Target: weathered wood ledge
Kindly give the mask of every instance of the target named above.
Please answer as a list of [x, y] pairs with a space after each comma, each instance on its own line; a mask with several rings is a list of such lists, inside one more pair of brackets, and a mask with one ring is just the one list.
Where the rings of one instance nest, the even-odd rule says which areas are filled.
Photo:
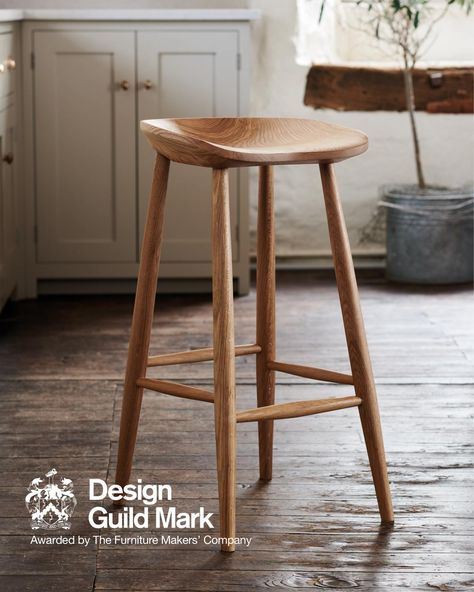
[[[312, 65], [307, 76], [304, 104], [319, 109], [326, 108], [344, 111], [405, 111], [405, 99], [402, 70], [392, 68], [338, 65]], [[413, 77], [416, 103], [416, 110], [432, 113], [474, 113], [474, 67], [452, 67], [414, 69]]]

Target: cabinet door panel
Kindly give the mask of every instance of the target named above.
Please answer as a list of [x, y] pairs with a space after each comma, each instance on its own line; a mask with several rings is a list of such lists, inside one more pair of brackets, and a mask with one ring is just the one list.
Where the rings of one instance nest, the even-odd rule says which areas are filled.
[[[55, 262], [123, 262], [136, 260], [135, 130], [134, 69], [134, 32], [49, 31], [34, 33], [35, 68], [34, 72], [36, 181], [38, 236], [38, 261], [42, 263]], [[121, 88], [122, 80], [129, 82], [128, 91]]]
[[15, 168], [17, 163], [15, 111], [13, 106], [0, 111], [0, 310], [6, 301], [11, 295], [17, 283], [19, 271], [18, 234], [18, 216]]
[[12, 31], [6, 31], [4, 32], [0, 32], [0, 63], [3, 67], [3, 70], [0, 74], [0, 98], [8, 97], [10, 95], [14, 92], [14, 82], [16, 71], [7, 67], [7, 59], [19, 60], [19, 56], [15, 54], [14, 35]]
[[[238, 115], [238, 73], [237, 69], [238, 35], [232, 31], [158, 31], [138, 32], [138, 108], [140, 120], [152, 118], [234, 116]], [[189, 166], [173, 163], [171, 167], [167, 200], [162, 261], [167, 262], [209, 262], [211, 258], [211, 171], [205, 168]], [[139, 141], [139, 188], [140, 228], [143, 228], [153, 167], [154, 154], [142, 134]], [[230, 182], [234, 255], [237, 253], [236, 234], [238, 183], [238, 173], [233, 169], [230, 176]], [[151, 88], [145, 88], [145, 81], [151, 81]]]

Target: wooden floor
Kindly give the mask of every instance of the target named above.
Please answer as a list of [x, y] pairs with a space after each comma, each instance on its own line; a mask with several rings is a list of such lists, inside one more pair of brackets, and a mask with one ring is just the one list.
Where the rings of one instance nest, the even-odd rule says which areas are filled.
[[[32, 533], [24, 503], [25, 489], [31, 479], [54, 467], [74, 481], [78, 503], [70, 534], [97, 535], [86, 520], [93, 503], [87, 500], [88, 478], [99, 477], [113, 482], [123, 375], [132, 307], [131, 297], [56, 297], [10, 305], [0, 318], [1, 457], [0, 462], [0, 589], [4, 592], [45, 592], [103, 590], [227, 592], [278, 589], [457, 591], [473, 590], [472, 385], [473, 381], [472, 288], [401, 288], [368, 279], [361, 281], [361, 294], [379, 395], [396, 516], [394, 529], [381, 529], [356, 409], [276, 423], [274, 481], [265, 485], [258, 482], [257, 432], [254, 424], [240, 424], [238, 430], [238, 534], [253, 538], [249, 548], [241, 547], [230, 557], [205, 544], [165, 546], [141, 545], [39, 546], [29, 544]], [[178, 511], [217, 511], [212, 405], [146, 392], [133, 475], [146, 482], [171, 483]], [[349, 371], [334, 282], [311, 273], [280, 275], [278, 282], [278, 359], [344, 371]], [[206, 346], [211, 342], [211, 312], [209, 296], [165, 296], [158, 301], [151, 352], [156, 353]], [[277, 401], [288, 401], [350, 393], [351, 387], [318, 384], [278, 374]], [[248, 357], [237, 359], [238, 410], [255, 406], [254, 360]], [[254, 339], [255, 292], [236, 300], [237, 343], [248, 343]], [[212, 364], [155, 369], [151, 374], [205, 386], [211, 385]], [[149, 535], [151, 531], [118, 531], [123, 535]]]

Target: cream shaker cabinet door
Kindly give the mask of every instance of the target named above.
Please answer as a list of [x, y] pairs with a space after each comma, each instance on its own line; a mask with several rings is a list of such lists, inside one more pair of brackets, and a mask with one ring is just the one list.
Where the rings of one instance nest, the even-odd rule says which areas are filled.
[[15, 87], [15, 80], [18, 56], [15, 51], [14, 32], [10, 30], [11, 31], [6, 31], [0, 32], [0, 98], [8, 97], [14, 93]]
[[39, 263], [99, 263], [136, 261], [136, 208], [135, 163], [136, 122], [135, 105], [135, 36], [133, 31], [35, 31], [33, 40], [35, 61], [34, 72], [35, 182], [37, 217], [37, 259]]
[[15, 183], [16, 134], [14, 116], [14, 108], [10, 107], [0, 113], [0, 310], [11, 295], [17, 283], [19, 259], [18, 246], [18, 220], [17, 195]]
[[[138, 78], [138, 114], [140, 120], [173, 117], [195, 117], [238, 116], [238, 33], [234, 31], [189, 30], [157, 30], [138, 33], [137, 50]], [[211, 262], [211, 173], [210, 169], [171, 163], [165, 218], [164, 241], [161, 261], [166, 262]], [[143, 230], [153, 169], [154, 153], [141, 133], [139, 143], [139, 208], [140, 236]], [[234, 258], [237, 253], [236, 242], [236, 226], [238, 202], [238, 174], [234, 169], [230, 177], [233, 228]]]

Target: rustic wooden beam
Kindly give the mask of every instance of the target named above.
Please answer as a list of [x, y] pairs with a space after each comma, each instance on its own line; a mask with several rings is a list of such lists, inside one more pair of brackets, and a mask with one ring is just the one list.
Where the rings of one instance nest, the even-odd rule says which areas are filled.
[[[403, 75], [400, 69], [326, 65], [313, 65], [308, 72], [304, 103], [317, 109], [324, 108], [346, 111], [405, 111], [405, 101]], [[416, 102], [416, 110], [434, 113], [474, 113], [473, 87], [474, 81], [474, 67], [450, 67], [435, 69], [415, 69], [413, 77]]]

